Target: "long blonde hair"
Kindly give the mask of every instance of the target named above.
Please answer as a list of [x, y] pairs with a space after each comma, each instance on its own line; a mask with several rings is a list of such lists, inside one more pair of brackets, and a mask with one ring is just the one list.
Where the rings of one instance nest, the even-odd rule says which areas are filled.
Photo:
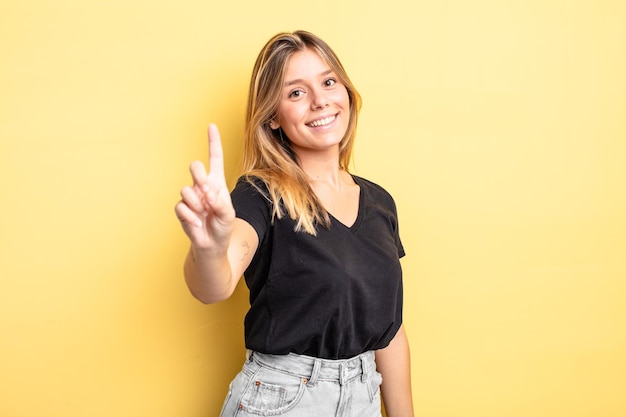
[[292, 33], [279, 33], [269, 40], [258, 55], [251, 77], [246, 118], [243, 163], [243, 174], [254, 186], [256, 178], [261, 179], [268, 189], [273, 206], [272, 219], [281, 218], [286, 214], [296, 221], [295, 231], [304, 231], [316, 236], [316, 225], [330, 226], [329, 215], [319, 202], [309, 184], [306, 175], [300, 166], [288, 140], [283, 137], [282, 129], [272, 130], [269, 122], [275, 117], [278, 110], [284, 75], [289, 57], [296, 52], [308, 49], [315, 51], [322, 59], [326, 61], [346, 88], [350, 101], [349, 122], [345, 135], [340, 143], [339, 166], [347, 171], [351, 159], [359, 112], [361, 105], [361, 98], [334, 51], [320, 38], [306, 31], [297, 31]]

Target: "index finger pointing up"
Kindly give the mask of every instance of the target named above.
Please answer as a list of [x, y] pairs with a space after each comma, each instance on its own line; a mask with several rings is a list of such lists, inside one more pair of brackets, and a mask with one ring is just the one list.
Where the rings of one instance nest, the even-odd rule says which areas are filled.
[[216, 176], [220, 178], [224, 178], [224, 163], [223, 152], [219, 130], [215, 124], [210, 124], [208, 129], [209, 151], [209, 175]]

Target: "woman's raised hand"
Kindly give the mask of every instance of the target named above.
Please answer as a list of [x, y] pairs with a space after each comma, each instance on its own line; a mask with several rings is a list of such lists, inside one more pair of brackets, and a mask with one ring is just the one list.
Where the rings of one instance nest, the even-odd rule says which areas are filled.
[[205, 249], [220, 251], [226, 251], [233, 228], [235, 213], [225, 179], [223, 153], [219, 131], [216, 125], [211, 124], [208, 129], [209, 151], [209, 173], [207, 174], [204, 164], [198, 160], [189, 165], [194, 185], [184, 187], [181, 191], [182, 200], [176, 204], [175, 212], [185, 232], [195, 248], [201, 250]]

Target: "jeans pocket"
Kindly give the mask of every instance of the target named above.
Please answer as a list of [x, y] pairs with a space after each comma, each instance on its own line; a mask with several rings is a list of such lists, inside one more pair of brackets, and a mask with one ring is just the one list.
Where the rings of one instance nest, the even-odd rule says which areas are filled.
[[379, 372], [375, 371], [369, 376], [367, 383], [371, 401], [380, 400], [380, 387], [382, 383], [382, 376]]
[[302, 378], [262, 367], [252, 379], [243, 397], [240, 405], [240, 409], [245, 411], [249, 414], [263, 416], [278, 416], [292, 409], [298, 404], [302, 397], [306, 388], [306, 383]]
[[233, 382], [231, 382], [229, 386], [228, 391], [226, 396], [220, 413], [220, 417], [222, 417], [223, 416], [226, 409], [228, 403], [232, 396], [233, 388]]

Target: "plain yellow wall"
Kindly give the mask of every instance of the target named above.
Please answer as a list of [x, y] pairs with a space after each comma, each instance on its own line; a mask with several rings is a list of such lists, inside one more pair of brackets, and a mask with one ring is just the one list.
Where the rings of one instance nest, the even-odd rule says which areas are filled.
[[186, 167], [192, 159], [206, 159], [205, 125], [218, 122], [224, 136], [229, 182], [234, 182], [240, 152], [247, 82], [256, 53], [274, 32], [303, 28], [318, 33], [335, 48], [364, 98], [354, 172], [384, 185], [396, 198], [405, 250], [406, 324], [411, 340], [416, 414], [423, 417], [618, 417], [626, 414], [626, 7], [623, 1], [490, 0], [344, 1], [297, 2], [291, 1], [4, 0], [0, 6], [0, 411], [1, 417], [216, 416], [230, 380], [243, 361], [242, 319], [248, 302], [244, 286], [226, 303], [205, 307], [189, 296], [180, 271], [187, 244], [172, 211], [180, 188], [189, 181]]

